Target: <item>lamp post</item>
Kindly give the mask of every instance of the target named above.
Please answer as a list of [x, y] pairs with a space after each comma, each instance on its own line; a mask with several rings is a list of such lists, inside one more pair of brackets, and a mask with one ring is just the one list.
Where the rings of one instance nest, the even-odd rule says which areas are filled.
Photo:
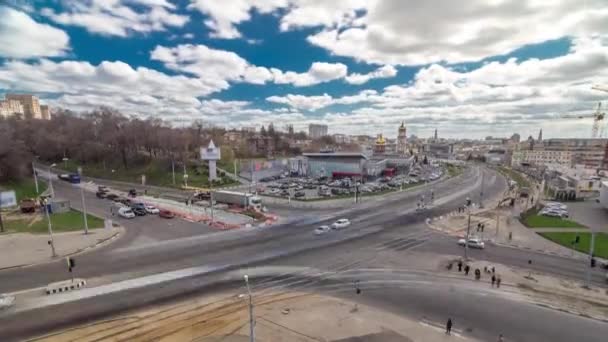
[[84, 226], [85, 234], [88, 234], [88, 226], [87, 211], [85, 202], [84, 189], [84, 188], [81, 183], [80, 186], [80, 191], [81, 199], [83, 210], [83, 214]]
[[48, 243], [51, 247], [52, 253], [52, 257], [57, 257], [54, 244], [52, 226], [48, 209], [48, 200], [44, 198], [43, 203], [45, 210], [45, 215], [47, 220], [48, 226], [49, 239]]
[[249, 308], [250, 328], [250, 341], [253, 342], [255, 341], [254, 332], [254, 325], [253, 306], [252, 295], [250, 289], [248, 278], [248, 275], [244, 275], [244, 278], [248, 294], [249, 300]]
[[48, 167], [48, 176], [50, 191], [51, 197], [55, 198], [54, 197], [54, 190], [52, 181], [52, 177], [51, 168], [56, 166], [55, 162]]

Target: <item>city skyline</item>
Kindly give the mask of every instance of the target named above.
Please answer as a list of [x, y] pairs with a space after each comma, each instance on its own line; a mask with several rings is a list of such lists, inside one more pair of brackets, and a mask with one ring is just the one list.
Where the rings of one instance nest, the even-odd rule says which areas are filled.
[[[292, 124], [297, 131], [307, 130], [309, 124], [327, 124], [329, 133], [364, 134], [371, 131], [395, 138], [398, 125], [404, 120], [410, 134], [429, 138], [437, 128], [443, 138], [483, 138], [488, 135], [506, 137], [517, 131], [523, 139], [542, 128], [545, 137], [590, 137], [592, 120], [559, 119], [564, 114], [592, 114], [598, 102], [608, 99], [608, 94], [590, 89], [593, 84], [604, 84], [608, 78], [608, 28], [601, 24], [608, 16], [600, 7], [603, 1], [587, 1], [583, 7], [575, 1], [554, 2], [544, 5], [522, 0], [515, 6], [479, 2], [464, 5], [435, 1], [424, 7], [398, 1], [339, 1], [334, 3], [291, 1], [239, 1], [231, 8], [220, 6], [218, 1], [146, 1], [142, 0], [92, 1], [71, 7], [72, 1], [12, 1], [0, 7], [3, 21], [0, 25], [0, 93], [31, 93], [53, 108], [89, 111], [100, 105], [110, 106], [128, 115], [160, 118], [179, 126], [199, 120], [225, 128]], [[401, 25], [402, 17], [390, 13], [417, 13], [408, 18], [408, 25]], [[476, 18], [466, 14], [475, 7]]]

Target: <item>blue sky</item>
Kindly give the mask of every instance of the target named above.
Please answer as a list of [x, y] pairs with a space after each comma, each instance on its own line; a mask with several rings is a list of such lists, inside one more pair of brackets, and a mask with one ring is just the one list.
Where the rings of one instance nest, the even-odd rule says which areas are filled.
[[608, 26], [608, 12], [600, 0], [589, 0], [584, 6], [573, 0], [562, 0], [541, 4], [533, 0], [490, 1], [474, 0], [461, 5], [449, 0], [430, 0], [426, 2], [390, 0], [220, 0], [31, 0], [8, 0], [0, 9], [4, 21], [0, 23], [0, 92], [32, 92], [51, 105], [85, 112], [101, 105], [109, 105], [129, 115], [161, 118], [179, 126], [197, 120], [230, 128], [272, 123], [280, 127], [290, 123], [303, 130], [310, 123], [327, 123], [331, 133], [384, 134], [394, 137], [398, 123], [404, 120], [412, 133], [428, 137], [436, 127], [444, 136], [461, 137], [507, 136], [516, 131], [525, 136], [544, 128], [545, 136], [588, 136], [591, 122], [556, 119], [565, 113], [587, 113], [608, 94], [591, 90], [591, 84], [608, 83]]

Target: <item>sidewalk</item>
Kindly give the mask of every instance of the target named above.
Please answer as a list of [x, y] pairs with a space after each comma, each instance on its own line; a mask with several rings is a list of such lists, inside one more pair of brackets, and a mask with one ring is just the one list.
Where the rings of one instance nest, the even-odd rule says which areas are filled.
[[[589, 289], [583, 288], [583, 284], [575, 281], [555, 277], [532, 271], [486, 261], [472, 261], [468, 263], [472, 269], [471, 273], [466, 277], [463, 272], [458, 272], [457, 263], [453, 264], [452, 270], [448, 271], [442, 267], [445, 273], [455, 277], [483, 283], [497, 291], [508, 292], [523, 296], [526, 300], [538, 305], [587, 317], [608, 322], [608, 291], [599, 287], [593, 287]], [[488, 267], [488, 271], [494, 266], [496, 276], [500, 276], [501, 282], [500, 288], [493, 286], [491, 282], [492, 273], [484, 273], [484, 267]], [[482, 271], [480, 281], [474, 280], [474, 271], [477, 267]]]
[[59, 258], [78, 253], [91, 248], [96, 247], [117, 237], [125, 230], [121, 227], [117, 228], [115, 227], [111, 229], [95, 229], [89, 230], [89, 234], [85, 235], [82, 231], [61, 233], [52, 234], [57, 255], [54, 259], [51, 255], [51, 248], [48, 243], [50, 237], [45, 234], [41, 235], [37, 234], [19, 233], [0, 235], [0, 270], [9, 268], [27, 266], [54, 261]]

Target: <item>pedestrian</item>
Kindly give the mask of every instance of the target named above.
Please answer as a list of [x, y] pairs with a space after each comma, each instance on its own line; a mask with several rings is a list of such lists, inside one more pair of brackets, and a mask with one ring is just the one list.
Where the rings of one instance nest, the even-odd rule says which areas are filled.
[[493, 288], [496, 281], [496, 279], [495, 275], [492, 275], [491, 280], [491, 285]]
[[481, 272], [479, 268], [476, 268], [475, 270], [475, 274], [476, 280], [479, 280], [481, 276]]
[[446, 333], [447, 335], [451, 335], [451, 331], [452, 325], [453, 324], [451, 318], [449, 318], [446, 324]]
[[469, 265], [465, 265], [464, 272], [465, 270], [465, 274], [467, 277], [470, 270], [470, 266]]
[[485, 223], [481, 225], [481, 232], [484, 232], [485, 230]]
[[499, 288], [501, 283], [501, 278], [499, 274], [496, 279], [497, 288]]
[[498, 338], [498, 342], [504, 342], [503, 335], [501, 334], [499, 334]]
[[459, 260], [458, 263], [458, 271], [460, 272], [462, 271], [462, 267], [463, 265], [461, 260]]

